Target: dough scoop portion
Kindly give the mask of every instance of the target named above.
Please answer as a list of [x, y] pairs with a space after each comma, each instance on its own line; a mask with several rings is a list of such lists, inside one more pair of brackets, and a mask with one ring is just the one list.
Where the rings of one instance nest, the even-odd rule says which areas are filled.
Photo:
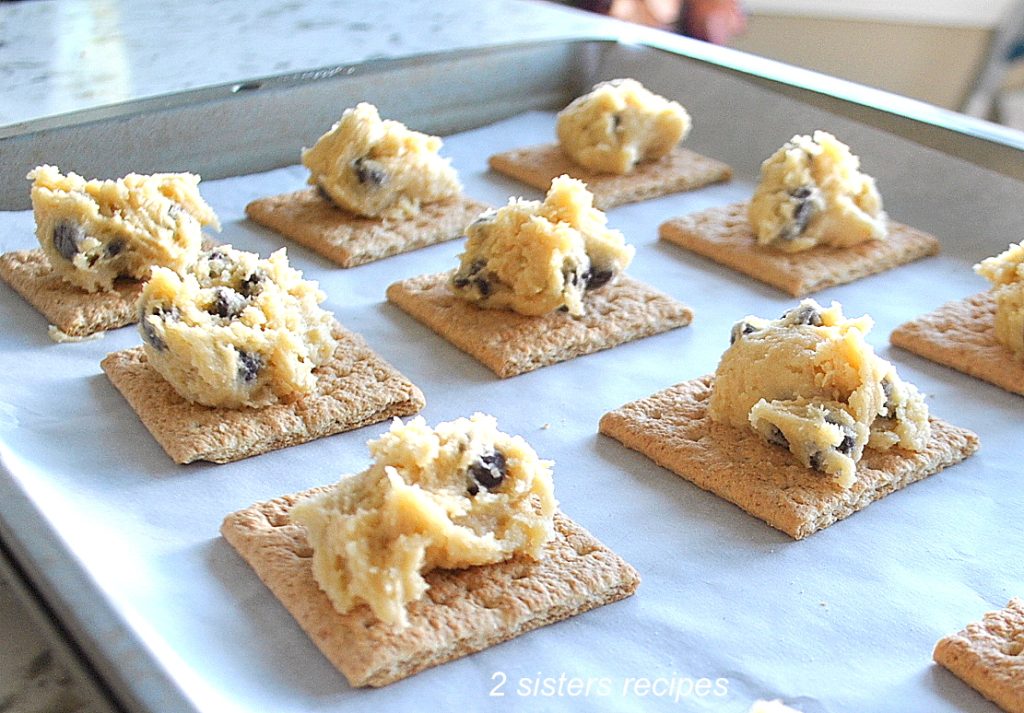
[[398, 121], [381, 119], [376, 106], [360, 102], [356, 107], [347, 109], [331, 129], [320, 137], [314, 146], [302, 151], [302, 162], [311, 172], [307, 183], [317, 186], [330, 201], [351, 213], [372, 218], [409, 219], [419, 214], [421, 205], [459, 196], [462, 190], [455, 169], [438, 154], [443, 142], [440, 138], [411, 130]]
[[188, 173], [168, 173], [149, 175], [131, 174], [115, 180], [87, 180], [73, 172], [63, 175], [56, 166], [42, 165], [30, 172], [26, 178], [32, 180], [31, 197], [36, 224], [36, 236], [53, 269], [63, 280], [88, 292], [111, 291], [117, 278], [148, 279], [152, 267], [158, 266], [182, 273], [194, 263], [201, 251], [203, 226], [220, 227], [217, 216], [199, 194], [200, 176]]
[[315, 369], [330, 359], [337, 345], [332, 333], [334, 317], [318, 305], [326, 298], [314, 281], [303, 280], [301, 272], [289, 266], [285, 248], [263, 260], [257, 255], [224, 246], [203, 253], [191, 270], [184, 275], [156, 267], [139, 300], [140, 332], [149, 364], [187, 400], [213, 407], [256, 408], [279, 402], [291, 402], [313, 391], [316, 385]]
[[460, 256], [460, 265], [450, 281], [450, 287], [456, 295], [485, 308], [511, 310], [536, 317], [561, 308], [576, 316], [584, 314], [584, 294], [615, 281], [630, 263], [635, 252], [619, 231], [608, 228], [605, 213], [593, 207], [593, 198], [583, 182], [563, 175], [553, 180], [543, 202], [513, 198], [506, 207], [487, 211], [467, 227], [466, 249]]
[[896, 446], [917, 452], [925, 447], [930, 435], [927, 405], [915, 386], [901, 380], [892, 364], [876, 355], [864, 338], [873, 323], [868, 316], [847, 320], [837, 302], [826, 308], [808, 298], [773, 321], [749, 316], [732, 327], [731, 345], [723, 355], [716, 372], [709, 410], [713, 420], [739, 428], [752, 428], [769, 444], [787, 448], [802, 465], [835, 477], [840, 487], [849, 488], [856, 480], [856, 467], [866, 447], [883, 450]]
[[638, 163], [656, 160], [666, 155], [687, 136], [691, 128], [691, 117], [680, 104], [653, 93], [635, 79], [617, 79], [595, 85], [589, 93], [577, 98], [557, 115], [556, 130], [562, 151], [579, 165], [594, 171], [617, 174], [630, 174]]
[[866, 241], [886, 238], [888, 219], [882, 207], [882, 200], [873, 178], [861, 172], [859, 158], [843, 143], [827, 132], [816, 130], [812, 136], [798, 134], [762, 163], [760, 180], [748, 208], [749, 220], [759, 243], [786, 252], [798, 252], [820, 245], [846, 248]]
[[995, 332], [996, 339], [1010, 350], [1017, 360], [1024, 361], [1024, 243], [1010, 244], [1008, 249], [999, 255], [988, 258], [974, 266], [975, 271], [992, 283], [992, 291], [996, 301]]
[[500, 562], [518, 555], [539, 560], [544, 544], [553, 536], [554, 496], [550, 461], [542, 460], [522, 438], [499, 432], [494, 417], [478, 413], [430, 428], [420, 416], [404, 424], [396, 418], [388, 433], [368, 443], [374, 461], [365, 471], [345, 478], [327, 492], [297, 503], [291, 512], [292, 521], [304, 526], [313, 551], [313, 571], [317, 582], [339, 612], [346, 613], [359, 604], [366, 603], [380, 620], [400, 628], [408, 624], [406, 605], [421, 598], [429, 586], [423, 576], [435, 568], [455, 569]]

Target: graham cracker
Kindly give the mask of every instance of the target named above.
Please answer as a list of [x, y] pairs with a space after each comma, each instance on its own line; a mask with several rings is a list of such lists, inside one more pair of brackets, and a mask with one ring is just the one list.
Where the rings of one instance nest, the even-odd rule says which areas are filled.
[[118, 328], [137, 322], [136, 302], [142, 291], [143, 283], [135, 280], [121, 279], [115, 281], [113, 291], [88, 292], [66, 282], [54, 272], [44, 252], [39, 248], [0, 254], [0, 278], [8, 284], [61, 331], [72, 337], [83, 337], [107, 330]]
[[247, 562], [331, 663], [343, 673], [352, 686], [383, 686], [445, 662], [479, 651], [535, 629], [632, 595], [640, 582], [637, 571], [564, 514], [554, 514], [554, 537], [545, 546], [541, 561], [520, 557], [500, 563], [457, 570], [435, 570], [424, 576], [430, 586], [423, 598], [408, 605], [409, 627], [400, 630], [379, 621], [366, 604], [340, 615], [314, 580], [305, 529], [290, 522], [289, 511], [298, 500], [326, 489], [319, 488], [254, 505], [225, 518], [220, 532]]
[[980, 622], [972, 622], [959, 632], [945, 637], [938, 642], [933, 653], [934, 660], [1008, 713], [1024, 713], [1024, 600], [1015, 597], [1010, 600], [1004, 609], [986, 613]]
[[669, 388], [605, 414], [600, 421], [599, 432], [612, 437], [700, 487], [735, 504], [752, 515], [798, 540], [862, 509], [874, 501], [961, 461], [978, 449], [979, 441], [975, 434], [932, 417], [932, 436], [926, 448], [918, 453], [897, 448], [886, 451], [866, 450], [856, 469], [857, 481], [848, 489], [841, 488], [833, 479], [811, 470], [798, 463], [787, 449], [766, 444], [752, 429], [739, 429], [711, 420], [707, 407], [715, 377], [708, 375]]
[[418, 216], [403, 220], [361, 217], [335, 206], [314, 186], [300, 191], [258, 199], [248, 204], [245, 210], [249, 218], [299, 243], [342, 267], [352, 267], [463, 236], [465, 227], [489, 207], [484, 204], [461, 196], [423, 205]]
[[788, 253], [758, 244], [747, 216], [747, 202], [742, 202], [698, 212], [666, 221], [659, 228], [660, 239], [680, 246], [798, 297], [846, 283], [908, 263], [940, 252], [940, 243], [934, 236], [893, 221], [888, 223], [889, 235], [884, 239], [867, 241], [854, 246], [839, 248], [818, 245], [806, 251]]
[[553, 178], [565, 174], [584, 181], [594, 197], [594, 206], [603, 211], [618, 205], [641, 201], [729, 180], [733, 172], [727, 164], [678, 146], [672, 152], [658, 160], [638, 164], [632, 173], [624, 175], [596, 172], [579, 165], [567, 157], [557, 143], [517, 149], [492, 155], [489, 159], [489, 166], [496, 171], [512, 177], [540, 190], [547, 191]]
[[454, 295], [447, 285], [451, 271], [410, 278], [390, 285], [386, 292], [388, 300], [485, 365], [503, 379], [689, 324], [694, 316], [690, 308], [670, 297], [626, 275], [620, 275], [617, 281], [584, 295], [585, 314], [579, 318], [559, 310], [542, 316], [525, 316], [509, 310], [484, 309]]
[[413, 415], [424, 407], [425, 401], [421, 390], [372, 351], [361, 337], [335, 323], [333, 334], [339, 343], [332, 359], [315, 370], [317, 385], [314, 392], [294, 402], [253, 409], [214, 408], [187, 401], [147, 363], [145, 352], [141, 346], [109, 354], [100, 364], [104, 372], [133, 408], [149, 431], [174, 461], [182, 464], [200, 460], [224, 463], [295, 445], [399, 416]]
[[891, 343], [938, 363], [991, 383], [1013, 393], [1024, 395], [1024, 362], [1016, 359], [1011, 351], [995, 338], [996, 301], [992, 292], [986, 291], [961, 300], [949, 302], [936, 310], [897, 327], [890, 336]]

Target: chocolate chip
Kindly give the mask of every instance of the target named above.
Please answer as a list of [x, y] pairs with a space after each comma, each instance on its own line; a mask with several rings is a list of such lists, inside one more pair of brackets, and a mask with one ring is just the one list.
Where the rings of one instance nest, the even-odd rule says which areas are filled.
[[782, 431], [776, 425], [772, 424], [771, 426], [771, 430], [766, 438], [767, 441], [771, 444], [787, 448], [790, 446], [788, 440]]
[[788, 326], [799, 326], [803, 325], [818, 326], [822, 326], [821, 314], [812, 304], [802, 304], [786, 312], [782, 315], [781, 319], [785, 320]]
[[255, 271], [250, 275], [241, 281], [238, 292], [245, 297], [251, 297], [260, 293], [263, 287], [263, 283], [266, 279], [266, 275], [259, 271]]
[[758, 330], [758, 328], [751, 324], [745, 321], [739, 321], [733, 325], [730, 336], [730, 344], [733, 344], [741, 338]]
[[[464, 288], [475, 282], [474, 277], [478, 273], [486, 266], [486, 260], [478, 259], [473, 262], [466, 271], [457, 275], [453, 281], [453, 285], [457, 288]], [[486, 296], [489, 291], [488, 287], [480, 290]], [[487, 292], [484, 291], [486, 288]]]
[[146, 343], [158, 351], [163, 351], [167, 349], [167, 344], [156, 332], [154, 327], [147, 318], [140, 322], [141, 335]]
[[215, 277], [222, 273], [227, 267], [227, 265], [231, 262], [227, 254], [217, 248], [206, 254], [209, 277]]
[[378, 162], [364, 158], [359, 158], [354, 160], [352, 165], [359, 183], [363, 185], [369, 185], [375, 187], [380, 187], [387, 181], [387, 173], [383, 166]]
[[840, 444], [835, 449], [840, 453], [848, 456], [852, 453], [855, 446], [855, 439], [854, 434], [847, 429], [844, 429], [844, 437]]
[[884, 414], [886, 418], [896, 418], [896, 409], [892, 401], [894, 393], [894, 384], [886, 377], [881, 381], [881, 385], [884, 395], [884, 400], [883, 407], [885, 410]]
[[259, 354], [250, 353], [243, 350], [238, 350], [238, 379], [245, 383], [250, 383], [255, 380], [259, 372], [263, 365], [262, 359]]
[[114, 240], [107, 244], [105, 251], [105, 255], [109, 258], [114, 257], [124, 251], [125, 243], [120, 240]]
[[215, 289], [215, 298], [213, 304], [207, 309], [210, 313], [226, 319], [235, 319], [244, 310], [247, 305], [245, 298], [240, 294], [229, 288], [219, 287]]
[[506, 459], [500, 451], [483, 455], [469, 467], [468, 473], [475, 482], [468, 487], [471, 492], [474, 485], [488, 489], [492, 489], [501, 485], [506, 475], [507, 469]]
[[854, 430], [849, 426], [843, 424], [830, 414], [825, 415], [825, 421], [830, 424], [840, 427], [843, 433], [843, 440], [834, 448], [840, 453], [844, 455], [850, 455], [855, 447], [855, 439], [856, 435]]
[[[140, 319], [140, 329], [142, 337], [149, 345], [158, 351], [163, 351], [167, 349], [167, 344], [157, 333], [147, 316], [143, 314]], [[151, 311], [149, 316], [154, 316], [158, 317], [163, 321], [180, 319], [180, 315], [176, 307], [173, 307], [169, 310], [162, 307], [155, 307]]]
[[791, 222], [780, 232], [780, 240], [793, 240], [803, 234], [809, 222], [816, 212], [816, 206], [812, 198], [814, 191], [809, 187], [804, 186], [790, 192], [791, 200], [795, 205]]
[[818, 471], [822, 471], [823, 461], [823, 453], [819, 451], [812, 454], [809, 459], [809, 463], [811, 468]]
[[584, 278], [587, 290], [595, 290], [605, 285], [614, 277], [614, 270], [597, 270], [591, 269], [584, 273]]
[[84, 229], [77, 223], [70, 221], [62, 221], [55, 226], [53, 233], [53, 243], [58, 254], [66, 260], [71, 261], [79, 251], [79, 247], [82, 241], [85, 237]]

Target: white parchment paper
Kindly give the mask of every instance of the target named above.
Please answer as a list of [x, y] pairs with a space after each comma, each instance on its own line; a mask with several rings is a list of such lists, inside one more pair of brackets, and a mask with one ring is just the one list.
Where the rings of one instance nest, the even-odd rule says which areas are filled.
[[[99, 648], [131, 677], [169, 679], [199, 711], [475, 710], [746, 710], [754, 698], [781, 698], [803, 712], [992, 711], [993, 707], [930, 660], [935, 641], [1024, 591], [1021, 579], [1021, 424], [1023, 399], [888, 346], [888, 332], [902, 321], [986, 286], [969, 268], [1022, 236], [1021, 185], [893, 137], [749, 87], [730, 93], [731, 78], [713, 88], [654, 69], [644, 82], [688, 103], [697, 124], [688, 146], [731, 162], [738, 171], [734, 182], [611, 210], [608, 218], [639, 250], [630, 272], [694, 307], [693, 326], [504, 381], [383, 300], [389, 282], [454, 266], [459, 240], [346, 271], [244, 219], [243, 208], [250, 199], [301, 187], [306, 174], [297, 167], [201, 185], [225, 226], [219, 240], [264, 254], [287, 244], [292, 262], [325, 289], [328, 308], [424, 390], [430, 424], [484, 410], [556, 463], [556, 493], [563, 509], [640, 570], [644, 582], [633, 597], [379, 690], [352, 690], [217, 532], [223, 515], [262, 500], [334, 480], [367, 465], [365, 441], [386, 429], [385, 423], [232, 464], [176, 466], [163, 452], [98, 368], [104, 354], [140, 343], [133, 327], [81, 344], [51, 344], [44, 319], [7, 287], [0, 288], [0, 479], [29, 504], [5, 515], [18, 522], [30, 515], [56, 544], [53, 559], [29, 564], [43, 581], [78, 572], [119, 624], [98, 637]], [[984, 447], [969, 461], [900, 492], [799, 543], [596, 432], [600, 415], [630, 400], [713, 370], [735, 320], [749, 314], [774, 317], [796, 302], [777, 291], [657, 240], [657, 225], [668, 217], [749, 197], [759, 161], [795, 132], [830, 128], [861, 154], [866, 171], [876, 176], [892, 218], [935, 232], [943, 241], [943, 255], [816, 295], [820, 301], [840, 300], [849, 314], [870, 313], [878, 323], [868, 340], [926, 393], [933, 413], [980, 433]], [[537, 112], [446, 139], [444, 153], [452, 156], [470, 196], [498, 205], [514, 194], [538, 198], [541, 194], [486, 170], [487, 154], [553, 138], [553, 115]], [[0, 249], [33, 247], [31, 214], [0, 214]], [[117, 661], [126, 639], [144, 655]], [[88, 621], [89, 611], [66, 614]]]

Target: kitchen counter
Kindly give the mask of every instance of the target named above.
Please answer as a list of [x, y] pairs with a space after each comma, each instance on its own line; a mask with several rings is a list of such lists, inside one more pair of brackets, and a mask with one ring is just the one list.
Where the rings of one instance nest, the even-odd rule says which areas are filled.
[[384, 0], [368, 3], [345, 0], [267, 0], [207, 2], [189, 0], [163, 5], [157, 13], [151, 4], [108, 0], [38, 0], [0, 5], [0, 126], [51, 115], [192, 88], [321, 67], [454, 49], [593, 34], [606, 35], [624, 26], [609, 19], [546, 3], [515, 0]]

